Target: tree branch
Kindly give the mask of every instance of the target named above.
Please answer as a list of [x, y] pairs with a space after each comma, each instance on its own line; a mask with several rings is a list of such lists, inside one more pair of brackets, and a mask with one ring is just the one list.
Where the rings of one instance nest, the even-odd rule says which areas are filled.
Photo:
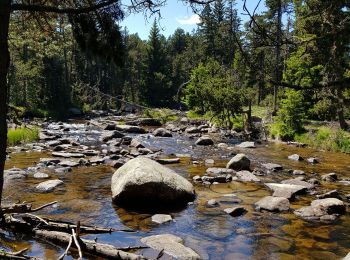
[[40, 12], [56, 13], [67, 14], [76, 14], [88, 13], [110, 6], [119, 2], [119, 0], [107, 0], [100, 3], [94, 5], [86, 6], [88, 7], [72, 8], [64, 8], [53, 6], [42, 5], [28, 4], [12, 4], [11, 7], [11, 11], [19, 11]]

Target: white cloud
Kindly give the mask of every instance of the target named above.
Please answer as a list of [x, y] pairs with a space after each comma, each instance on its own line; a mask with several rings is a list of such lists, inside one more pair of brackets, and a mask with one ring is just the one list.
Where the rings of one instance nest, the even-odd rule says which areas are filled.
[[201, 22], [199, 15], [195, 14], [193, 14], [190, 18], [186, 17], [184, 19], [180, 19], [176, 18], [176, 20], [179, 24], [184, 25], [193, 25], [197, 24]]

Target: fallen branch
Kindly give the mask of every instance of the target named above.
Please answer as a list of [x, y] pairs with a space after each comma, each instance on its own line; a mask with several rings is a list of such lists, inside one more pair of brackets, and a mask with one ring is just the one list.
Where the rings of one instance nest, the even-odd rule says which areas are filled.
[[72, 235], [74, 243], [78, 250], [79, 256], [79, 260], [82, 260], [82, 251], [79, 243], [79, 239], [77, 235], [74, 230], [73, 228], [72, 231]]
[[[47, 229], [53, 231], [58, 231], [63, 232], [70, 233], [72, 228], [76, 229], [77, 225], [71, 222], [66, 222], [54, 220], [47, 218], [42, 217], [38, 218], [39, 217], [33, 217], [27, 214], [26, 214], [21, 218], [24, 220], [28, 223], [34, 226], [39, 227], [42, 229]], [[122, 229], [117, 229], [107, 228], [92, 226], [84, 225], [80, 225], [80, 232], [83, 234], [99, 234], [103, 233], [122, 232], [136, 232], [132, 230]]]
[[[79, 244], [83, 252], [104, 258], [111, 259], [120, 259], [125, 260], [123, 259], [132, 260], [145, 260], [146, 258], [140, 255], [135, 254], [122, 251], [115, 247], [111, 245], [107, 244], [98, 243], [92, 240], [80, 239]], [[60, 244], [69, 244], [70, 239], [71, 235], [63, 232], [43, 230], [39, 229], [34, 230], [34, 234], [39, 238]], [[72, 243], [72, 247], [76, 248], [76, 244], [75, 247]]]
[[28, 247], [17, 252], [7, 252], [3, 250], [0, 250], [0, 258], [3, 259], [15, 259], [22, 260], [37, 260], [38, 258], [27, 256], [23, 254], [28, 250]]
[[74, 237], [70, 236], [70, 239], [67, 247], [65, 251], [58, 259], [59, 260], [63, 260], [66, 255], [68, 255], [68, 252], [71, 246], [72, 246], [73, 238]]
[[36, 212], [40, 210], [50, 206], [57, 203], [57, 201], [53, 201], [53, 202], [48, 203], [37, 208], [33, 209], [32, 208], [32, 204], [28, 203], [22, 203], [14, 204], [2, 207], [0, 210], [0, 212], [3, 216], [4, 214], [19, 213], [25, 213]]

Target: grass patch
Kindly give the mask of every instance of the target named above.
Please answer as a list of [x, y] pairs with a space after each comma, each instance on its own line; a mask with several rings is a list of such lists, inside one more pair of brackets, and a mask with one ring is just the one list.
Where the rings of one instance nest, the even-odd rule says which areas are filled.
[[143, 116], [150, 118], [152, 118], [159, 119], [162, 123], [163, 124], [170, 121], [174, 121], [178, 120], [178, 116], [176, 114], [173, 110], [164, 108], [160, 109], [156, 108], [158, 109], [145, 109], [143, 113]]
[[295, 136], [295, 140], [302, 143], [305, 143], [312, 147], [325, 150], [340, 152], [346, 153], [350, 153], [350, 133], [342, 130], [323, 126], [317, 129], [310, 129], [307, 133]]
[[16, 129], [11, 129], [8, 131], [7, 138], [8, 144], [11, 146], [17, 145], [23, 143], [27, 143], [39, 140], [39, 128], [35, 127], [32, 129], [30, 129], [25, 127], [21, 127]]

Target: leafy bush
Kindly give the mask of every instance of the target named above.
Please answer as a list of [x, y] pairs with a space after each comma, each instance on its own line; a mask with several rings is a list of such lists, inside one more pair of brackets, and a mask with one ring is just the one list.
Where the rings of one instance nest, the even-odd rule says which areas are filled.
[[8, 132], [7, 139], [8, 137], [8, 144], [12, 146], [15, 145], [23, 143], [26, 143], [35, 141], [39, 139], [39, 128], [36, 127], [32, 129], [24, 127], [20, 127], [22, 128], [12, 129], [11, 128]]
[[310, 109], [310, 116], [315, 119], [322, 120], [326, 120], [330, 121], [336, 119], [336, 107], [334, 103], [329, 98], [325, 98], [320, 100]]
[[170, 121], [174, 121], [178, 119], [177, 115], [171, 109], [167, 109], [163, 108], [164, 109], [145, 109], [143, 113], [144, 116], [146, 117], [159, 119], [163, 124]]
[[246, 98], [245, 94], [239, 84], [235, 79], [233, 72], [224, 67], [214, 60], [210, 60], [205, 64], [201, 63], [192, 71], [191, 78], [191, 83], [186, 86], [185, 93], [185, 102], [189, 109], [193, 110], [200, 114], [211, 113], [213, 119], [220, 122], [221, 125], [225, 124], [232, 129], [233, 121], [242, 111], [243, 102]]
[[283, 140], [293, 140], [295, 135], [304, 132], [303, 124], [305, 115], [303, 101], [303, 96], [300, 91], [291, 90], [287, 90], [285, 94], [285, 98], [281, 100], [280, 108], [275, 119], [275, 123], [271, 125], [270, 132], [272, 136], [276, 138], [280, 138]]

